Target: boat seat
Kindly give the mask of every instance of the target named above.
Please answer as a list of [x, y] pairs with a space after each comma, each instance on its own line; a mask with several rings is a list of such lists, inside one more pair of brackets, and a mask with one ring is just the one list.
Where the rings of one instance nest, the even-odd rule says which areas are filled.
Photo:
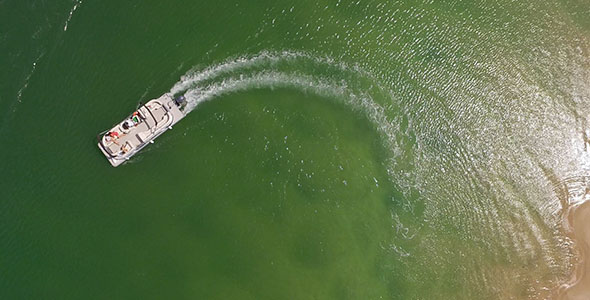
[[120, 151], [121, 146], [114, 143], [111, 143], [107, 148], [107, 149], [111, 154], [115, 155], [119, 153]]
[[136, 134], [136, 138], [139, 140], [140, 144], [146, 143], [146, 142], [148, 139], [149, 132], [140, 132], [140, 133]]
[[140, 118], [145, 119], [147, 117], [145, 111], [144, 113], [144, 109], [143, 107], [141, 108], [137, 111], [139, 114]]
[[149, 126], [145, 123], [147, 122], [143, 122], [139, 123], [135, 128], [135, 131], [140, 132], [149, 131]]
[[159, 107], [157, 108], [152, 110], [152, 112], [154, 116], [158, 123], [162, 121], [166, 115], [166, 112], [164, 108], [163, 107]]
[[129, 144], [134, 148], [138, 146], [143, 143], [141, 139], [139, 137], [137, 133], [136, 135], [130, 138], [127, 142]]
[[150, 128], [154, 127], [156, 124], [156, 123], [149, 112], [145, 107], [141, 107], [138, 111], [143, 120], [142, 124], [145, 122], [149, 129]]
[[151, 115], [149, 115], [144, 119], [146, 120], [144, 120], [146, 124], [149, 128], [153, 128], [156, 124], [155, 120], [153, 119]]

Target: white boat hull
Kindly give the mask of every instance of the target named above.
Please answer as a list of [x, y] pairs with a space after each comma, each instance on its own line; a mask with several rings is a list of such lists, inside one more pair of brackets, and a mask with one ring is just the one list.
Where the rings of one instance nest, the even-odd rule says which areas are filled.
[[98, 136], [98, 146], [101, 151], [107, 158], [113, 167], [116, 167], [128, 160], [146, 146], [154, 141], [154, 139], [168, 130], [185, 116], [182, 110], [182, 104], [178, 101], [172, 98], [172, 94], [165, 94], [158, 98], [151, 100], [138, 108], [138, 110], [106, 132]]

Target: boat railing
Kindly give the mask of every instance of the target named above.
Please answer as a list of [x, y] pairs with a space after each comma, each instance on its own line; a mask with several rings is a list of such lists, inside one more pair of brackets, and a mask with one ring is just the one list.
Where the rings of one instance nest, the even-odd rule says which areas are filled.
[[158, 123], [158, 119], [157, 121], [155, 117], [147, 105], [142, 106], [145, 107], [150, 114], [154, 120], [155, 121], [155, 125], [157, 128]]

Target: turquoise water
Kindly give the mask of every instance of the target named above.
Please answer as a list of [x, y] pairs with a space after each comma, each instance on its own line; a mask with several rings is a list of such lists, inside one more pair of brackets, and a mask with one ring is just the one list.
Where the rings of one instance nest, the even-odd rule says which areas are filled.
[[[57, 298], [132, 299], [136, 298], [247, 299], [530, 299], [554, 297], [557, 289], [570, 279], [578, 258], [563, 219], [564, 209], [588, 198], [590, 161], [588, 148], [590, 101], [590, 6], [587, 1], [565, 0], [519, 1], [254, 1], [104, 3], [96, 1], [8, 1], [0, 3], [0, 114], [0, 299]], [[131, 113], [138, 103], [170, 92], [186, 94], [190, 112], [186, 118], [123, 166], [113, 169], [96, 147], [95, 135]]]

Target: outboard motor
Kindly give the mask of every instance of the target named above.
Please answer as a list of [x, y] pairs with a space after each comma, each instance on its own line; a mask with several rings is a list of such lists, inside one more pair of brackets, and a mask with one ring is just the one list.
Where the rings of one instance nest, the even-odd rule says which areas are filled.
[[181, 107], [186, 104], [186, 100], [184, 96], [185, 95], [181, 95], [177, 97], [174, 100], [175, 104], [179, 107]]

